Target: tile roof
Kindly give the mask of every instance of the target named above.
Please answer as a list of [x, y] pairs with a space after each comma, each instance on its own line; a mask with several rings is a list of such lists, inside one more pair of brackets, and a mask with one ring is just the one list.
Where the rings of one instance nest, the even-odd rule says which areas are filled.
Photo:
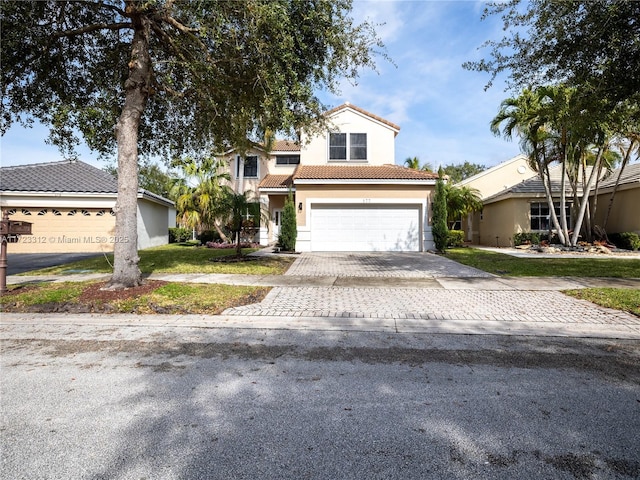
[[[118, 191], [117, 179], [105, 171], [81, 161], [73, 160], [16, 166], [0, 167], [0, 192], [45, 192], [68, 193], [87, 193], [110, 194], [116, 195]], [[139, 189], [139, 194], [158, 203], [174, 206], [174, 202], [157, 194], [143, 189]]]
[[[537, 175], [528, 179], [524, 180], [510, 188], [504, 190], [483, 200], [484, 202], [488, 202], [492, 200], [501, 199], [506, 195], [512, 194], [525, 195], [536, 195], [545, 193], [544, 185], [539, 175]], [[561, 166], [558, 165], [550, 169], [551, 191], [553, 195], [558, 195], [560, 191], [562, 170]], [[572, 195], [572, 190], [568, 177], [565, 182], [565, 191], [567, 195]], [[578, 186], [578, 192], [581, 196], [581, 188]], [[587, 174], [591, 171], [589, 166]]]
[[264, 177], [259, 184], [259, 188], [290, 188], [293, 184], [291, 175], [275, 175], [269, 174]]
[[[620, 179], [620, 185], [632, 183], [640, 183], [640, 163], [633, 164], [628, 164], [625, 168]], [[615, 186], [620, 170], [621, 169], [616, 169], [605, 179], [600, 181], [599, 189], [611, 188]]]
[[288, 140], [276, 140], [272, 146], [271, 151], [298, 152], [300, 151], [300, 145], [292, 141]]
[[47, 192], [90, 193], [117, 193], [117, 180], [113, 176], [106, 172], [81, 161], [61, 161], [56, 162], [4, 167], [0, 168], [0, 191]]
[[438, 178], [437, 174], [403, 167], [396, 165], [373, 166], [367, 165], [348, 166], [328, 165], [307, 166], [299, 165], [293, 176], [294, 182], [298, 180], [434, 180]]
[[345, 109], [351, 109], [362, 114], [367, 116], [373, 119], [385, 124], [398, 131], [400, 130], [400, 126], [389, 121], [381, 117], [371, 113], [361, 108], [347, 102], [328, 111], [324, 114], [329, 116]]

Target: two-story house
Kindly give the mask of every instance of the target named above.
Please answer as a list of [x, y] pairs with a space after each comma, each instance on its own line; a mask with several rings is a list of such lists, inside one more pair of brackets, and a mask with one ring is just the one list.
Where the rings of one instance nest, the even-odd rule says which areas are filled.
[[231, 154], [228, 158], [233, 187], [236, 192], [254, 191], [268, 212], [270, 219], [267, 225], [260, 225], [260, 243], [264, 245], [273, 244], [277, 241], [284, 203], [289, 192], [293, 192], [297, 214], [297, 251], [422, 251], [433, 249], [430, 220], [430, 205], [437, 178], [436, 174], [409, 169], [395, 165], [394, 143], [400, 127], [391, 122], [353, 105], [346, 103], [327, 112], [329, 128], [324, 134], [308, 137], [302, 132], [300, 144], [282, 140], [276, 141], [270, 152], [255, 148], [242, 157]]

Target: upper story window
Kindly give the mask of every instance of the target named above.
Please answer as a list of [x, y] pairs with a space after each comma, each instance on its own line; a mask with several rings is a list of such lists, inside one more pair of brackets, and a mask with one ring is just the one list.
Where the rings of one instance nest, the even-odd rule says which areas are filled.
[[329, 161], [367, 161], [367, 133], [329, 133]]
[[244, 161], [241, 161], [241, 157], [236, 157], [236, 178], [240, 177], [240, 167], [242, 163], [243, 167], [243, 178], [258, 178], [258, 156], [248, 156], [244, 158]]
[[300, 155], [276, 155], [276, 165], [296, 165], [300, 163]]

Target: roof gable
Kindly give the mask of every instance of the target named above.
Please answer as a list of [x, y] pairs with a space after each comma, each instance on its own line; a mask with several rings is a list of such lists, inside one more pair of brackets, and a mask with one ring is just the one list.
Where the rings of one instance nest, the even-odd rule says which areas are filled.
[[381, 117], [349, 103], [350, 102], [346, 102], [339, 106], [327, 111], [325, 114], [328, 118], [336, 115], [343, 111], [350, 110], [354, 112], [384, 125], [394, 130], [396, 134], [400, 131], [400, 126], [389, 121]]

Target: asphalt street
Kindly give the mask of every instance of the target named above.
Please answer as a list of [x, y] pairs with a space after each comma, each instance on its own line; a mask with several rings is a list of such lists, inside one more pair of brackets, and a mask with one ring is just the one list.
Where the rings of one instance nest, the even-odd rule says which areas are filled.
[[[37, 479], [71, 480], [242, 479], [639, 479], [640, 475], [640, 327], [636, 316], [565, 296], [557, 290], [586, 287], [585, 279], [521, 279], [494, 277], [432, 254], [302, 254], [288, 272], [276, 279], [210, 275], [170, 280], [274, 285], [262, 303], [228, 310], [219, 316], [183, 315], [4, 314], [0, 320], [0, 480]], [[39, 278], [10, 276], [9, 281], [43, 281]], [[626, 288], [635, 288], [638, 279], [620, 279]], [[47, 281], [73, 280], [73, 275]]]
[[0, 325], [2, 337], [1, 425], [2, 455], [0, 479], [415, 479], [640, 479], [640, 344], [635, 340], [547, 338], [509, 336], [429, 335], [368, 332], [237, 329], [140, 325], [92, 325], [72, 323], [16, 322]]
[[16, 254], [8, 253], [7, 258], [7, 275], [13, 275], [43, 268], [66, 264], [102, 255], [103, 254], [89, 253], [35, 253], [31, 254], [25, 253], [20, 253]]

